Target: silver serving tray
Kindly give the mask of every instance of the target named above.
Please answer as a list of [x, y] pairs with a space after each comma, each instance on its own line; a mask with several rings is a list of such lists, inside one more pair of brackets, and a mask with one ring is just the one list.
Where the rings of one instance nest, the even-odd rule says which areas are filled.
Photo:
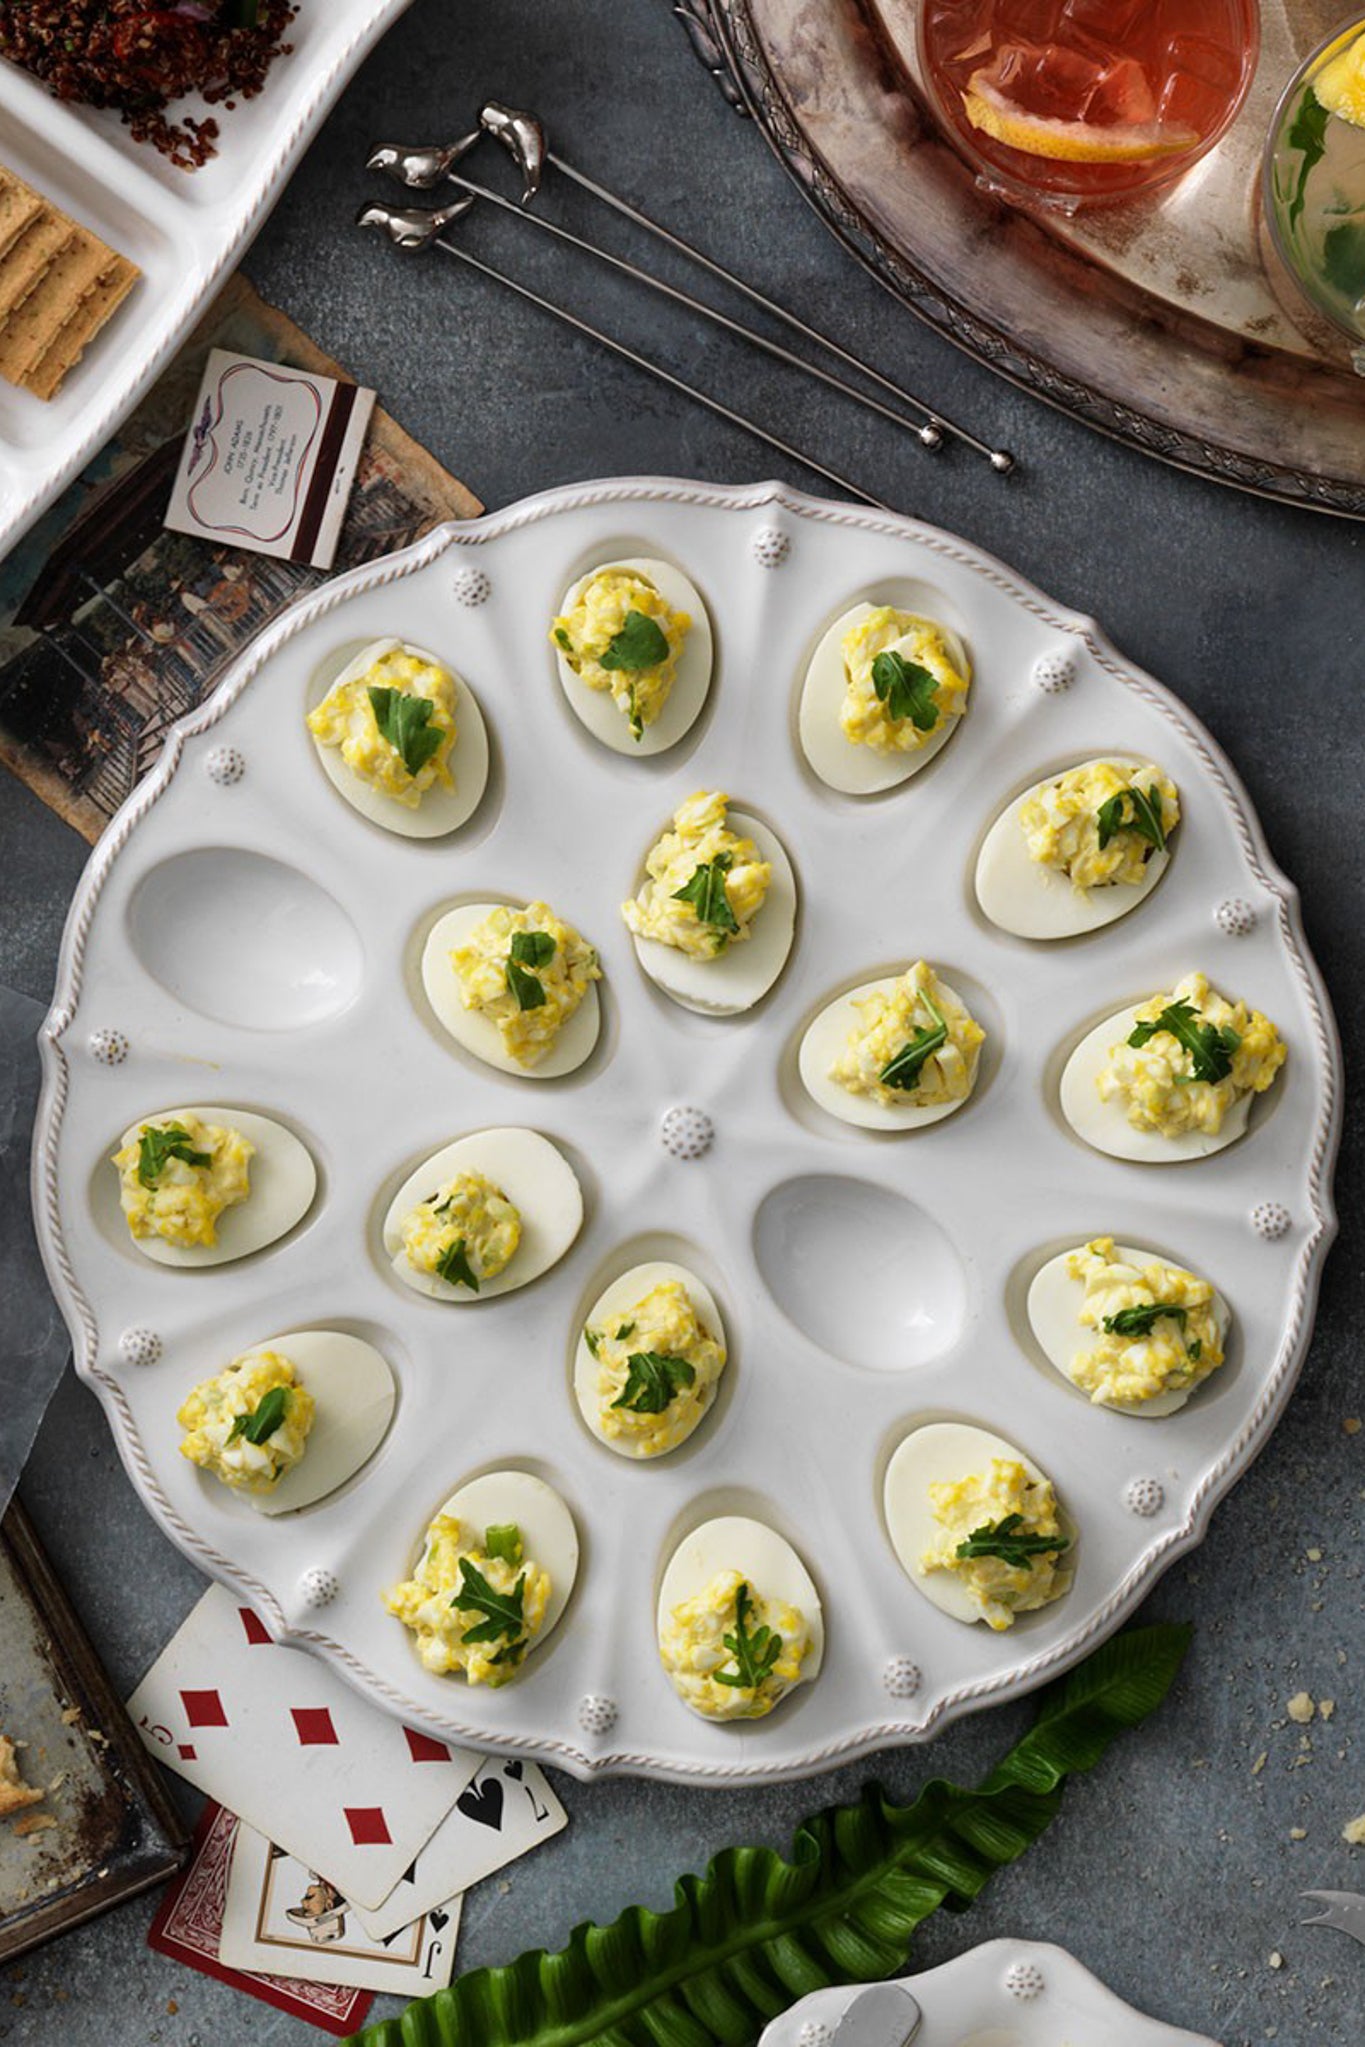
[[917, 95], [914, 0], [682, 0], [677, 8], [700, 54], [733, 102], [752, 113], [778, 157], [833, 232], [907, 306], [983, 362], [1025, 389], [1133, 447], [1220, 482], [1343, 515], [1365, 517], [1365, 380], [1352, 373], [1345, 342], [1299, 303], [1288, 282], [1264, 267], [1258, 196], [1261, 151], [1277, 98], [1299, 62], [1341, 20], [1340, 0], [1265, 0], [1258, 70], [1242, 111], [1214, 150], [1174, 189], [1151, 198], [1064, 215], [1014, 211], [982, 191]]

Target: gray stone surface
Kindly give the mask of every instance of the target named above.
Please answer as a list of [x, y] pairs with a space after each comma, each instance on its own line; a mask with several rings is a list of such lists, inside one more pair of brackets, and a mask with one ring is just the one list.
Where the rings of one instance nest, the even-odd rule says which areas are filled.
[[[1253, 501], [1149, 464], [1013, 392], [907, 317], [837, 249], [767, 153], [701, 74], [663, 0], [418, 0], [347, 92], [265, 230], [248, 265], [258, 284], [355, 372], [492, 506], [564, 478], [657, 471], [737, 482], [781, 468], [762, 451], [438, 258], [411, 265], [350, 229], [370, 139], [455, 133], [488, 94], [541, 107], [569, 158], [637, 194], [778, 294], [801, 302], [944, 407], [1018, 452], [1021, 472], [1005, 483], [964, 454], [928, 458], [876, 424], [577, 267], [550, 261], [502, 221], [478, 224], [477, 243], [689, 369], [907, 510], [959, 530], [1102, 622], [1125, 651], [1171, 683], [1226, 745], [1248, 784], [1276, 855], [1302, 887], [1310, 938], [1335, 993], [1349, 1061], [1359, 1053], [1365, 976], [1360, 887], [1365, 532]], [[1348, 1437], [1342, 1421], [1363, 1410], [1357, 1289], [1365, 1260], [1360, 1130], [1350, 1122], [1338, 1182], [1346, 1229], [1328, 1269], [1317, 1332], [1298, 1395], [1270, 1448], [1216, 1518], [1205, 1548], [1168, 1575], [1147, 1610], [1199, 1623], [1179, 1698], [1070, 1794], [1056, 1828], [964, 1918], [930, 1922], [914, 1952], [926, 1964], [1001, 1932], [1060, 1939], [1140, 2006], [1234, 2046], [1276, 2038], [1293, 2047], [1357, 2047], [1365, 2031], [1365, 1953], [1337, 1933], [1297, 1928], [1302, 1888], [1365, 1888], [1365, 1857], [1340, 1841], [1341, 1823], [1365, 1808], [1359, 1531], [1365, 1434]], [[1025, 1723], [1024, 1708], [997, 1711], [949, 1731], [928, 1751], [897, 1753], [802, 1787], [716, 1793], [622, 1782], [588, 1789], [563, 1780], [569, 1832], [468, 1901], [461, 1964], [500, 1961], [634, 1900], [664, 1903], [671, 1879], [733, 1839], [786, 1843], [800, 1815], [877, 1775], [900, 1795], [934, 1772], [971, 1780]], [[40, 1436], [23, 1494], [119, 1686], [130, 1687], [198, 1594], [200, 1581], [137, 1506], [91, 1396], [67, 1377]], [[0, 2038], [33, 2047], [204, 2047], [212, 2037], [301, 2047], [315, 2033], [150, 1953], [142, 1943], [152, 1904], [140, 1900], [0, 1975]], [[49, 989], [62, 916], [84, 849], [31, 798], [0, 782], [3, 977], [40, 997]], [[1285, 1700], [1302, 1687], [1337, 1703], [1306, 1735], [1285, 1720]]]

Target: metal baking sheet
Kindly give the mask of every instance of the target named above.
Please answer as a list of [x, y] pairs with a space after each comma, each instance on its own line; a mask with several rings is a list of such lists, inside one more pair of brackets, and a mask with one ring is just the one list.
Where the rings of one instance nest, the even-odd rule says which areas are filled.
[[[18, 1503], [12, 1503], [0, 1527], [0, 1730], [18, 1745], [23, 1781], [46, 1792], [43, 1802], [0, 1822], [0, 1962], [4, 1962], [170, 1875], [184, 1860], [188, 1840]], [[23, 1823], [41, 1815], [55, 1823], [20, 1832]]]
[[751, 111], [778, 156], [830, 228], [913, 311], [1013, 382], [1142, 451], [1224, 483], [1343, 515], [1365, 518], [1365, 380], [1351, 372], [1346, 342], [1308, 312], [1264, 264], [1257, 192], [1261, 150], [1277, 97], [1299, 62], [1341, 18], [1340, 0], [1263, 0], [1261, 57], [1247, 101], [1221, 142], [1186, 178], [1162, 195], [1064, 216], [1016, 212], [982, 191], [918, 97], [913, 0], [685, 0], [678, 7], [706, 64], [732, 99]]

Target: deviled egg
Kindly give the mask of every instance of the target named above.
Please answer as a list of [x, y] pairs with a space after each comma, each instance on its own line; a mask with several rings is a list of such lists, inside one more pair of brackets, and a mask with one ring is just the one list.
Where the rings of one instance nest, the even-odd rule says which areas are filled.
[[576, 1580], [579, 1558], [578, 1536], [570, 1509], [553, 1486], [526, 1471], [492, 1471], [465, 1483], [444, 1502], [427, 1529], [411, 1576], [383, 1593], [384, 1607], [414, 1633], [417, 1656], [429, 1673], [462, 1675], [468, 1683], [501, 1686], [516, 1678], [528, 1655], [540, 1647], [561, 1619]]
[[687, 1441], [709, 1411], [727, 1361], [724, 1325], [712, 1293], [688, 1267], [658, 1260], [636, 1265], [612, 1282], [597, 1298], [579, 1335], [574, 1358], [574, 1393], [585, 1421], [597, 1439], [622, 1456], [644, 1459], [665, 1455]]
[[710, 687], [713, 662], [712, 630], [704, 602], [692, 582], [670, 564], [651, 558], [632, 558], [601, 564], [572, 583], [550, 628], [560, 680], [571, 709], [591, 734], [618, 753], [654, 755], [666, 750], [686, 735], [702, 712]]
[[559, 1078], [581, 1066], [594, 1049], [600, 1029], [600, 1008], [595, 984], [602, 976], [596, 950], [540, 900], [519, 907], [493, 902], [465, 903], [447, 912], [434, 925], [423, 948], [421, 972], [424, 989], [440, 1024], [466, 1051], [499, 1071], [536, 1079]]
[[186, 1267], [219, 1265], [266, 1247], [290, 1231], [310, 1209], [316, 1189], [316, 1168], [308, 1150], [295, 1135], [268, 1117], [238, 1109], [200, 1106], [165, 1111], [139, 1120], [124, 1131], [111, 1162], [118, 1173], [120, 1205], [137, 1251], [162, 1265]]
[[1116, 755], [1093, 759], [1032, 785], [998, 815], [980, 849], [975, 872], [975, 891], [984, 914], [1001, 929], [1027, 939], [1055, 939], [1099, 929], [1128, 913], [1147, 897], [1170, 862], [1169, 842], [1181, 815], [1176, 785], [1152, 762], [1137, 757]]
[[1223, 1364], [1230, 1316], [1226, 1303], [1207, 1280], [1151, 1254], [1102, 1236], [1050, 1259], [1035, 1275], [1027, 1295], [1027, 1316], [1033, 1332], [1050, 1363], [1093, 1403], [1142, 1417], [1162, 1417], [1182, 1408], [1194, 1390]]
[[184, 1432], [180, 1453], [227, 1487], [242, 1492], [256, 1510], [275, 1516], [309, 1506], [337, 1489], [368, 1461], [386, 1433], [396, 1398], [393, 1375], [386, 1360], [372, 1345], [350, 1334], [332, 1330], [306, 1330], [275, 1337], [232, 1360], [220, 1373], [192, 1388], [175, 1415]]
[[622, 904], [622, 916], [631, 932], [641, 967], [667, 996], [684, 1007], [705, 1014], [733, 1014], [753, 1007], [778, 980], [790, 952], [795, 929], [796, 882], [787, 853], [768, 827], [746, 813], [728, 811], [729, 798], [722, 792], [698, 791], [678, 807], [671, 823], [645, 857], [643, 880], [636, 896]]
[[697, 1715], [716, 1722], [763, 1718], [792, 1688], [812, 1681], [819, 1674], [824, 1649], [823, 1609], [810, 1573], [790, 1543], [769, 1526], [746, 1516], [723, 1516], [700, 1525], [680, 1542], [663, 1574], [657, 1601], [656, 1628], [660, 1660], [679, 1697]]
[[370, 643], [348, 662], [306, 719], [327, 779], [355, 810], [382, 828], [413, 839], [443, 836], [462, 826], [478, 807], [488, 780], [489, 744], [481, 710], [469, 686], [435, 655], [391, 637]]
[[946, 743], [966, 712], [971, 676], [970, 660], [958, 635], [938, 621], [888, 605], [862, 602], [836, 618], [818, 642], [806, 672], [798, 713], [798, 733], [807, 762], [822, 782], [842, 794], [863, 795], [890, 789], [919, 771]]
[[1166, 992], [1115, 1013], [1084, 1036], [1067, 1061], [1060, 1083], [1060, 1107], [1076, 1134], [1095, 1149], [1122, 1160], [1170, 1162], [1206, 1156], [1227, 1147], [1244, 1133], [1252, 1100], [1272, 1085], [1288, 1053], [1272, 1022], [1242, 1001], [1228, 1002], [1201, 973], [1191, 973]]
[[382, 1227], [383, 1244], [398, 1279], [415, 1290], [443, 1303], [492, 1298], [519, 1289], [551, 1268], [569, 1250], [582, 1224], [583, 1198], [576, 1174], [556, 1146], [534, 1130], [517, 1127], [486, 1129], [455, 1140], [431, 1156], [405, 1180], [388, 1207]]
[[903, 1130], [930, 1125], [954, 1113], [969, 1098], [975, 1085], [985, 1033], [955, 991], [922, 959], [897, 976], [863, 984], [826, 1005], [807, 1028], [798, 1051], [798, 1068], [804, 1087], [819, 1107], [855, 1128]]
[[904, 1438], [889, 1462], [884, 1484], [884, 1512], [888, 1532], [900, 1563], [917, 1588], [947, 1615], [967, 1623], [983, 1621], [995, 1632], [1012, 1627], [1017, 1614], [1045, 1606], [1070, 1590], [1075, 1531], [1060, 1509], [1051, 1482], [1034, 1463], [1002, 1438], [970, 1423], [940, 1422], [921, 1425]]

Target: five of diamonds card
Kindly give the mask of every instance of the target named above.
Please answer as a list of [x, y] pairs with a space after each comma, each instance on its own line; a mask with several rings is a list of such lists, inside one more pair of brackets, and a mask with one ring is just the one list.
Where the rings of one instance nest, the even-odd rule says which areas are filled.
[[[462, 1892], [565, 1826], [567, 1815], [534, 1763], [480, 1757], [388, 1719], [313, 1658], [275, 1643], [256, 1614], [220, 1585], [206, 1593], [127, 1702], [130, 1716], [152, 1753], [226, 1810], [218, 1828], [210, 1827], [199, 1859], [211, 1848], [214, 1925], [206, 1932], [200, 1911], [191, 1942], [157, 1944], [262, 1996], [261, 1982], [285, 1978], [295, 2011], [322, 1985], [417, 1995], [450, 1980]], [[330, 2009], [306, 2012], [322, 2025], [335, 2023]]]

